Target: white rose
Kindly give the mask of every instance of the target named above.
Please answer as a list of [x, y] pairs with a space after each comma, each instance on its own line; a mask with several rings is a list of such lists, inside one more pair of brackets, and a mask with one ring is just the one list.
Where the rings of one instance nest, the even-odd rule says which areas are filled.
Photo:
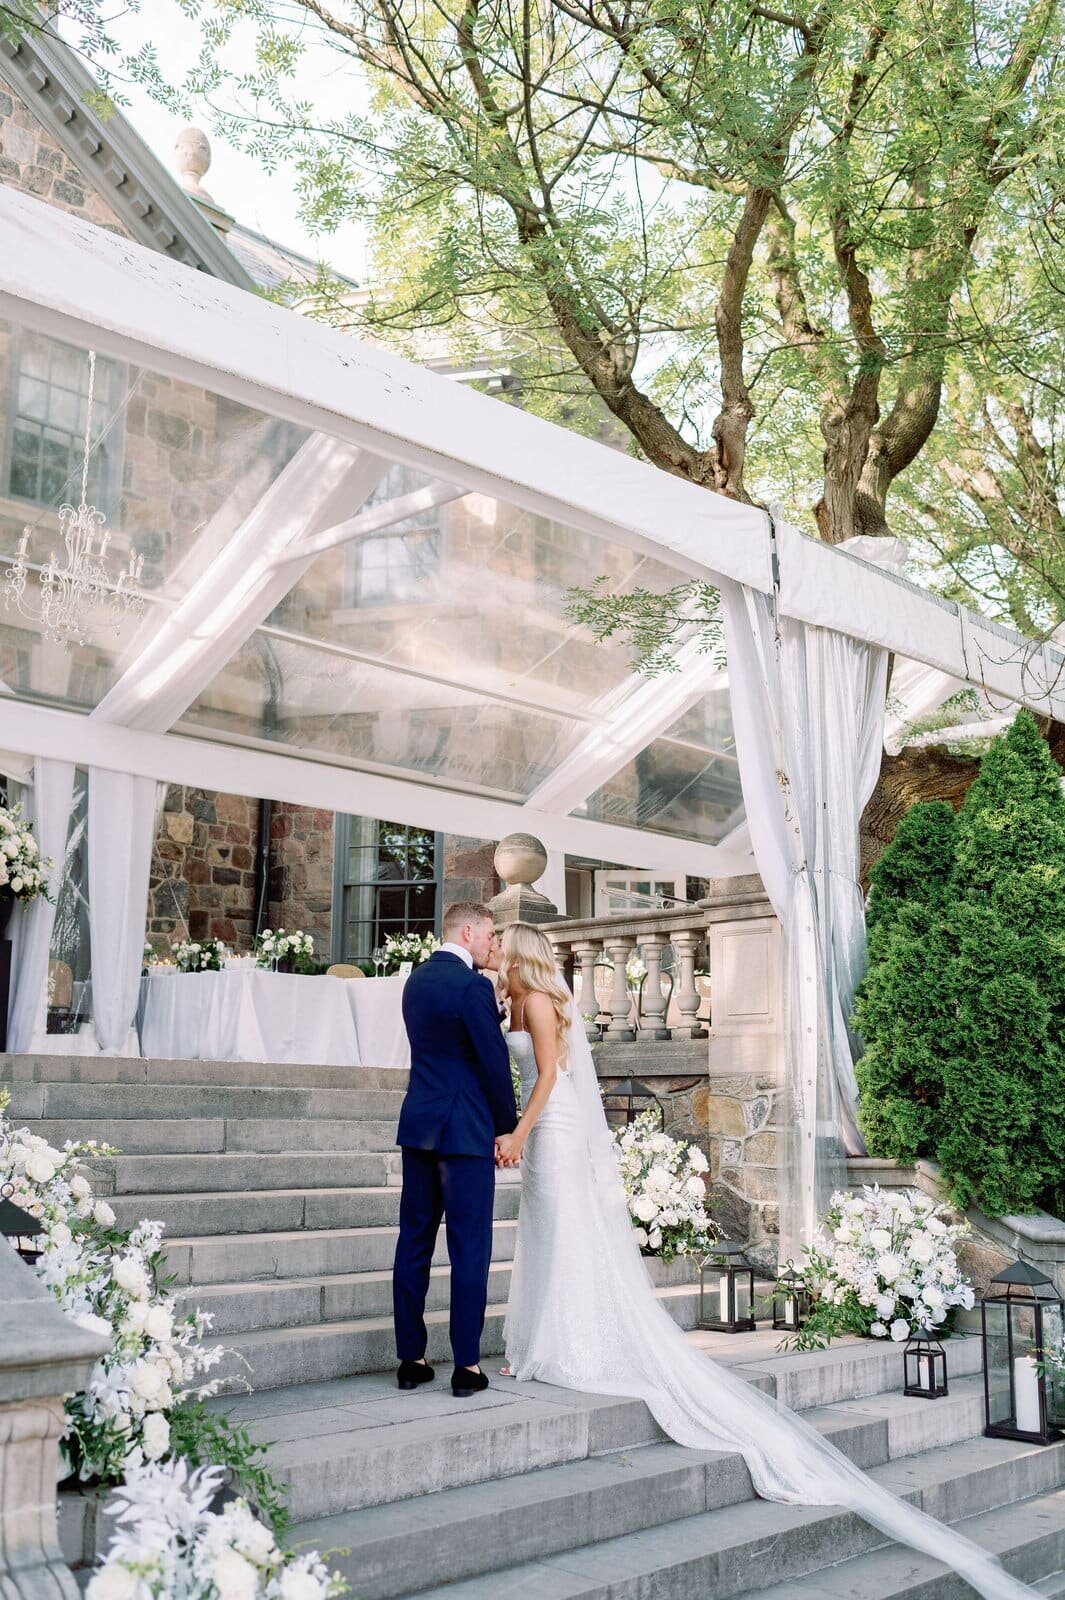
[[251, 1560], [260, 1566], [276, 1551], [276, 1543], [272, 1534], [261, 1522], [249, 1518], [240, 1533], [236, 1541], [238, 1549]]
[[910, 1324], [905, 1318], [898, 1318], [891, 1323], [890, 1328], [890, 1336], [893, 1342], [901, 1342], [908, 1339], [910, 1335]]
[[889, 1231], [881, 1228], [872, 1229], [869, 1235], [869, 1245], [878, 1252], [889, 1250], [891, 1243], [891, 1235]]
[[42, 1152], [35, 1150], [30, 1152], [25, 1163], [26, 1176], [32, 1181], [39, 1184], [46, 1184], [51, 1182], [55, 1175], [55, 1167]]
[[3, 849], [7, 856], [12, 859], [19, 854], [19, 844], [17, 838], [9, 838], [4, 842]]
[[929, 1239], [922, 1234], [918, 1233], [912, 1236], [907, 1245], [908, 1253], [913, 1260], [922, 1263], [930, 1262], [934, 1254], [934, 1248]]
[[134, 1301], [128, 1308], [123, 1323], [123, 1331], [134, 1332], [141, 1332], [145, 1330], [150, 1310], [149, 1306], [143, 1301]]
[[49, 1233], [49, 1241], [53, 1246], [64, 1247], [70, 1243], [73, 1237], [70, 1229], [64, 1222], [53, 1225]]
[[635, 1200], [632, 1207], [632, 1212], [641, 1222], [650, 1223], [654, 1221], [657, 1215], [658, 1208], [654, 1201], [647, 1195], [642, 1195]]
[[651, 1230], [649, 1237], [649, 1248], [653, 1250], [660, 1249], [662, 1242], [662, 1236], [660, 1228], [655, 1228]]
[[647, 1245], [648, 1239], [647, 1231], [642, 1227], [637, 1227], [633, 1229], [634, 1237], [638, 1246], [642, 1249]]
[[877, 1258], [876, 1269], [880, 1277], [887, 1283], [892, 1283], [899, 1277], [902, 1267], [901, 1259], [895, 1254], [888, 1252]]
[[167, 1389], [165, 1377], [156, 1363], [140, 1359], [133, 1367], [130, 1374], [130, 1385], [134, 1393], [148, 1404], [159, 1403]]
[[889, 1293], [882, 1293], [877, 1296], [875, 1303], [877, 1314], [880, 1319], [889, 1319], [894, 1311], [896, 1301], [894, 1295]]
[[225, 1550], [218, 1557], [213, 1567], [212, 1578], [220, 1596], [224, 1596], [226, 1600], [256, 1600], [258, 1589], [258, 1576], [253, 1566], [235, 1550]]
[[116, 1284], [135, 1299], [144, 1300], [148, 1298], [149, 1288], [147, 1272], [141, 1262], [129, 1257], [122, 1257], [112, 1266], [112, 1275]]
[[93, 1219], [100, 1227], [109, 1228], [114, 1225], [116, 1218], [114, 1211], [104, 1200], [96, 1200], [93, 1210]]
[[144, 1328], [149, 1337], [158, 1342], [165, 1342], [171, 1338], [173, 1330], [173, 1317], [163, 1306], [152, 1306], [147, 1312]]
[[880, 1321], [874, 1321], [870, 1326], [870, 1333], [873, 1338], [887, 1338], [888, 1330], [885, 1324]]
[[294, 1568], [289, 1568], [282, 1572], [279, 1582], [280, 1600], [322, 1600], [322, 1586], [312, 1573]]
[[70, 1179], [70, 1186], [71, 1192], [75, 1199], [79, 1201], [89, 1198], [92, 1194], [91, 1184], [82, 1175], [76, 1175]]
[[143, 1451], [149, 1462], [161, 1459], [168, 1451], [170, 1442], [170, 1429], [166, 1418], [160, 1412], [153, 1412], [145, 1418], [142, 1435]]
[[140, 1578], [116, 1561], [111, 1561], [91, 1578], [86, 1591], [86, 1600], [134, 1600], [140, 1590]]
[[24, 886], [24, 879], [20, 876], [16, 876], [11, 881], [11, 888], [14, 894], [20, 894]]
[[924, 1224], [928, 1232], [937, 1237], [941, 1237], [945, 1235], [947, 1231], [946, 1225], [939, 1218], [931, 1217]]

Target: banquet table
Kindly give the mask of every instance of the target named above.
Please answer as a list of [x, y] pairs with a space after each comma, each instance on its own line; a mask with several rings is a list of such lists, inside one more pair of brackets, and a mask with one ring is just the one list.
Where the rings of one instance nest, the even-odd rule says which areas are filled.
[[402, 978], [345, 980], [332, 977], [285, 974], [257, 968], [231, 968], [217, 972], [149, 974], [142, 979], [139, 1024], [142, 1055], [149, 1058], [185, 1060], [235, 1060], [346, 1066], [364, 1064], [405, 1069], [410, 1063], [401, 1013]]

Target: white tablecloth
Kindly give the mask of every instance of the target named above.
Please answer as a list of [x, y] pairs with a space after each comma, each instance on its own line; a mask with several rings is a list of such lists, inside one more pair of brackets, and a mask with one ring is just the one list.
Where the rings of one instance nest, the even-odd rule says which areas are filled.
[[151, 974], [142, 979], [140, 1019], [141, 1052], [145, 1057], [160, 1059], [237, 1060], [332, 1065], [409, 1066], [409, 1055], [401, 1014], [402, 978], [346, 980], [323, 976], [309, 977], [248, 968], [189, 974]]

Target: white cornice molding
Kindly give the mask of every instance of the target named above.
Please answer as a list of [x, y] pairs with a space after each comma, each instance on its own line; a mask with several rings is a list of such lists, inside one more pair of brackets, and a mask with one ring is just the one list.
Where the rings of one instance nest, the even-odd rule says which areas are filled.
[[0, 33], [0, 76], [24, 102], [138, 242], [240, 288], [255, 289], [254, 281], [208, 220], [117, 109], [105, 122], [91, 108], [91, 96], [100, 89], [78, 58], [50, 29], [30, 29], [17, 40]]

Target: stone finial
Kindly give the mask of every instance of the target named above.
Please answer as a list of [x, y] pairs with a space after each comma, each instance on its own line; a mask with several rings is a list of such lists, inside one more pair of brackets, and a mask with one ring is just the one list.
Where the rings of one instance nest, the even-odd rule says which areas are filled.
[[209, 139], [203, 130], [194, 126], [187, 126], [176, 136], [174, 150], [179, 181], [185, 190], [196, 197], [213, 203], [214, 198], [203, 186], [201, 181], [209, 169], [211, 162], [211, 149]]
[[505, 889], [488, 901], [498, 928], [519, 920], [536, 925], [566, 920], [554, 904], [531, 885], [543, 875], [548, 863], [547, 851], [540, 840], [528, 833], [516, 833], [506, 836], [497, 847], [494, 857], [495, 870], [505, 883]]

